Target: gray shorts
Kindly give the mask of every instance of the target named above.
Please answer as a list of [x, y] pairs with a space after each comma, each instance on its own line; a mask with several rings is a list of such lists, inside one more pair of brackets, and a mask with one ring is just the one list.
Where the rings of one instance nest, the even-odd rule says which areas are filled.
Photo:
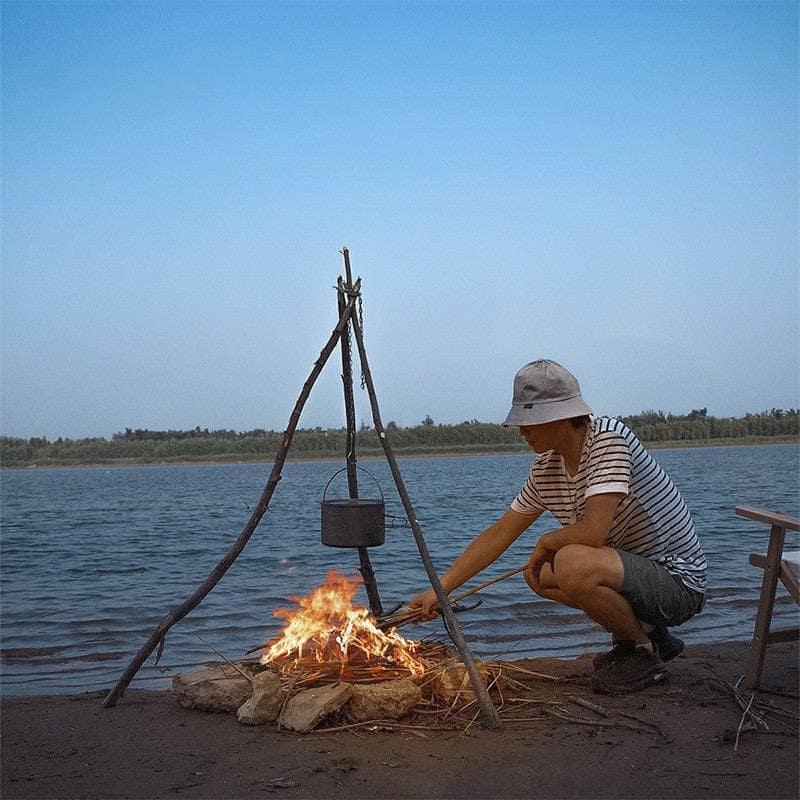
[[617, 549], [625, 571], [620, 593], [628, 602], [639, 620], [655, 626], [673, 627], [684, 623], [702, 610], [705, 595], [688, 587], [678, 577], [674, 576], [662, 565], [648, 558]]

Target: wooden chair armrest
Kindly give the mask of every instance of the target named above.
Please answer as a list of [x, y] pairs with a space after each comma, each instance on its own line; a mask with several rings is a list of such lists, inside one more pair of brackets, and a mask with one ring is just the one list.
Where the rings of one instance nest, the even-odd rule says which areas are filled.
[[757, 521], [765, 523], [774, 527], [778, 527], [784, 530], [800, 531], [800, 519], [781, 513], [777, 513], [749, 506], [736, 506], [735, 513], [740, 516]]

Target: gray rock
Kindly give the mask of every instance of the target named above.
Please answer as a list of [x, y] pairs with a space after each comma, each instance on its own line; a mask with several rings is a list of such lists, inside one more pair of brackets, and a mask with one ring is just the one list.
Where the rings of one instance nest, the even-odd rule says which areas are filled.
[[353, 695], [347, 705], [345, 710], [349, 719], [356, 722], [378, 719], [398, 719], [405, 715], [423, 699], [422, 691], [409, 677], [375, 684], [353, 685]]
[[282, 688], [280, 680], [275, 674], [268, 671], [264, 671], [254, 675], [253, 692], [251, 697], [238, 708], [237, 715], [238, 721], [243, 724], [252, 725], [259, 725], [274, 722], [278, 717], [285, 699], [286, 695]]
[[324, 718], [337, 711], [351, 698], [354, 689], [349, 683], [340, 683], [308, 689], [297, 694], [288, 701], [281, 712], [278, 722], [279, 727], [300, 732], [308, 732], [314, 729]]
[[172, 691], [179, 704], [185, 707], [214, 712], [235, 711], [252, 693], [253, 689], [251, 681], [230, 665], [225, 664], [190, 673], [184, 673], [174, 676], [172, 683]]

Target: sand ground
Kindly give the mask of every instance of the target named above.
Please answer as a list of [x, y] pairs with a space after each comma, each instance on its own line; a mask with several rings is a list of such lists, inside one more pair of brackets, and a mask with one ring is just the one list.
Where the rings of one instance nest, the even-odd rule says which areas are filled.
[[[800, 793], [797, 722], [784, 715], [784, 724], [772, 722], [769, 731], [743, 731], [735, 753], [733, 737], [743, 714], [733, 699], [713, 688], [709, 681], [709, 666], [734, 683], [743, 671], [749, 643], [735, 642], [690, 648], [672, 664], [669, 683], [618, 699], [589, 694], [590, 657], [573, 660], [534, 659], [521, 662], [531, 668], [570, 678], [568, 683], [540, 683], [542, 696], [556, 699], [570, 693], [590, 698], [613, 712], [626, 711], [658, 725], [666, 738], [621, 727], [592, 727], [549, 718], [503, 725], [499, 730], [461, 729], [455, 731], [359, 729], [335, 733], [292, 734], [274, 729], [241, 726], [233, 714], [209, 714], [180, 708], [168, 693], [129, 690], [114, 710], [99, 706], [102, 693], [3, 699], [0, 792], [3, 798], [452, 798], [796, 798]], [[776, 644], [769, 648], [762, 686], [783, 694], [760, 693], [757, 698], [798, 714], [798, 644]]]

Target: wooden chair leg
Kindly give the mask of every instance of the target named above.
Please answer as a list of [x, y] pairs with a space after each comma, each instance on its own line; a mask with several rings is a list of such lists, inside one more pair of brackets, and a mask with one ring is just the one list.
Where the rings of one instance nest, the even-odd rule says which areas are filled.
[[744, 687], [749, 690], [754, 690], [760, 682], [770, 625], [772, 617], [778, 580], [780, 574], [781, 558], [786, 530], [778, 526], [772, 526], [770, 534], [767, 556], [767, 564], [764, 571], [753, 638], [751, 645], [747, 668], [743, 683]]

